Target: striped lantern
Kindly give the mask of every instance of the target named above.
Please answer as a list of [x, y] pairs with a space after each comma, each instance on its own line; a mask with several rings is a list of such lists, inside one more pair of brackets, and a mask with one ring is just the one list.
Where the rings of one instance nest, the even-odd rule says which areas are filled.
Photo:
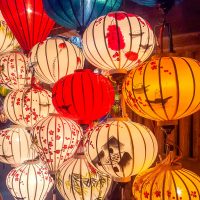
[[52, 91], [53, 103], [57, 111], [65, 116], [74, 120], [81, 124], [90, 124], [93, 120], [97, 120], [108, 113], [114, 101], [114, 89], [110, 81], [102, 75], [93, 73], [91, 70], [87, 69], [88, 70], [76, 70], [74, 74], [66, 76], [61, 79], [57, 82], [55, 84]]
[[155, 41], [153, 31], [151, 27], [148, 22], [139, 16], [130, 13], [120, 12], [113, 12], [106, 15], [100, 17], [92, 22], [85, 31], [83, 37], [83, 44], [84, 54], [86, 58], [89, 62], [95, 66], [104, 70], [110, 71], [110, 73], [120, 70], [128, 71], [129, 70], [136, 66], [141, 62], [145, 61], [151, 54], [154, 48]]
[[64, 76], [70, 74], [74, 73], [74, 70], [78, 69], [82, 69], [84, 66], [84, 60], [85, 60], [83, 55], [82, 50], [75, 45], [67, 41], [66, 40], [65, 38], [61, 37], [53, 37], [35, 45], [32, 49], [30, 53], [30, 62], [34, 64], [35, 74], [38, 79], [48, 84], [52, 84], [54, 83]]
[[76, 157], [78, 158], [71, 158], [60, 167], [58, 172], [57, 175], [57, 186], [58, 190], [64, 199], [77, 200], [90, 200], [105, 199], [106, 195], [110, 188], [111, 184], [111, 179], [107, 176], [103, 174], [98, 173], [87, 161], [84, 157], [80, 158]]
[[159, 121], [163, 121], [176, 120], [187, 116], [192, 114], [200, 109], [200, 84], [199, 80], [200, 74], [200, 67], [199, 62], [195, 60], [190, 58], [172, 57], [159, 57], [151, 59], [153, 60], [144, 63], [136, 68], [132, 70], [125, 80], [123, 86], [123, 95], [126, 102], [132, 110], [141, 116], [154, 120]]
[[6, 179], [6, 184], [8, 189], [14, 198], [14, 199], [18, 200], [22, 199], [33, 200], [45, 200], [48, 193], [52, 187], [54, 182], [50, 175], [49, 176], [48, 171], [44, 164], [40, 163], [33, 163], [29, 162], [27, 163], [22, 165], [10, 171]]
[[64, 162], [74, 154], [78, 147], [78, 145], [82, 136], [82, 130], [80, 126], [73, 121], [69, 119], [60, 116], [56, 114], [50, 114], [50, 116], [45, 118], [40, 121], [34, 126], [33, 135], [33, 142], [35, 145], [38, 152], [41, 156], [41, 158], [46, 164], [49, 170], [52, 174], [56, 172], [60, 165]]
[[103, 123], [98, 125], [88, 133], [88, 138], [86, 142], [86, 149], [85, 153], [89, 162], [100, 171], [111, 176], [117, 180], [124, 179], [139, 173], [145, 170], [151, 166], [155, 160], [158, 152], [158, 147], [156, 139], [153, 133], [146, 127], [140, 124], [132, 122], [128, 119], [124, 118], [115, 118]]
[[14, 89], [18, 89], [25, 88], [23, 87], [27, 84], [30, 84], [32, 75], [31, 71], [27, 68], [28, 60], [26, 56], [22, 53], [18, 52], [14, 52], [12, 53], [7, 53], [0, 56], [0, 83], [7, 87], [7, 88]]
[[6, 115], [13, 123], [27, 127], [32, 127], [36, 122], [49, 115], [49, 113], [53, 112], [54, 108], [52, 104], [51, 96], [51, 92], [48, 91], [40, 88], [33, 88], [25, 87], [24, 89], [16, 90], [10, 92], [6, 97], [4, 101], [4, 111]]

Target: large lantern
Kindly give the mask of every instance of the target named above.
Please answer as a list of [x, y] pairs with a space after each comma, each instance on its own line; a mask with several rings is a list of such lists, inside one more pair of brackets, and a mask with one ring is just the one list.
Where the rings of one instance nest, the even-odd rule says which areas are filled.
[[28, 131], [24, 128], [16, 125], [12, 125], [11, 127], [0, 131], [0, 162], [7, 163], [5, 164], [17, 165], [21, 164], [26, 161], [34, 159], [37, 155], [37, 154], [32, 145], [30, 133], [29, 135]]
[[96, 120], [108, 113], [114, 101], [114, 89], [110, 81], [106, 78], [99, 74], [94, 74], [91, 70], [76, 70], [74, 74], [66, 76], [59, 80], [54, 86], [52, 92], [53, 99], [53, 103], [57, 111], [61, 113], [67, 117], [79, 122], [81, 124], [88, 124], [95, 120]]
[[28, 68], [28, 60], [26, 56], [22, 53], [18, 52], [13, 52], [15, 53], [7, 53], [0, 56], [0, 65], [1, 69], [0, 74], [0, 83], [11, 89], [19, 89], [24, 88], [24, 87], [26, 84], [30, 84], [32, 75], [31, 71]]
[[43, 89], [37, 88], [38, 89], [34, 88], [25, 87], [24, 89], [16, 90], [10, 92], [6, 97], [4, 101], [4, 111], [6, 115], [13, 123], [21, 125], [27, 127], [32, 127], [36, 122], [49, 115], [49, 113], [53, 112], [54, 108], [52, 104], [51, 96], [51, 92], [48, 91]]
[[41, 81], [51, 84], [54, 83], [64, 76], [70, 74], [74, 73], [74, 70], [78, 69], [82, 69], [84, 66], [84, 57], [81, 49], [79, 48], [75, 45], [67, 41], [63, 38], [59, 37], [53, 37], [35, 45], [32, 49], [30, 53], [30, 62], [34, 64], [35, 74]]
[[116, 10], [120, 7], [122, 0], [75, 0], [71, 1], [59, 0], [56, 1], [52, 0], [43, 0], [44, 6], [45, 9], [49, 16], [53, 19], [59, 24], [65, 27], [72, 29], [84, 30], [89, 24], [92, 21], [99, 16], [107, 14], [109, 12]]
[[158, 150], [158, 147], [156, 139], [152, 132], [146, 127], [140, 124], [131, 121], [125, 118], [115, 118], [103, 123], [98, 125], [88, 133], [88, 138], [86, 144], [86, 151], [85, 151], [88, 161], [100, 171], [109, 175], [115, 178], [116, 180], [130, 177], [143, 171], [150, 167], [152, 165], [156, 158]]
[[45, 200], [48, 193], [53, 185], [53, 180], [49, 174], [47, 168], [41, 163], [33, 163], [29, 162], [26, 164], [24, 164], [10, 171], [6, 179], [6, 184], [8, 189], [14, 198], [14, 199], [18, 200], [22, 199], [33, 200]]
[[80, 126], [73, 121], [69, 119], [60, 116], [56, 114], [50, 114], [50, 116], [41, 120], [34, 126], [33, 135], [33, 142], [35, 145], [37, 149], [39, 154], [41, 155], [41, 159], [46, 163], [51, 173], [55, 173], [62, 163], [72, 156], [74, 154], [78, 147], [78, 145], [82, 136], [82, 130]]
[[190, 58], [168, 57], [161, 57], [159, 58], [155, 58], [150, 61], [144, 63], [136, 68], [132, 70], [125, 80], [123, 86], [123, 95], [126, 102], [133, 111], [142, 116], [146, 118], [152, 119], [158, 121], [163, 121], [176, 120], [182, 118], [191, 114], [195, 112], [200, 109], [200, 84], [199, 80], [200, 74], [200, 67], [199, 62], [195, 60]]
[[90, 200], [99, 199], [105, 199], [107, 192], [108, 192], [111, 185], [111, 179], [107, 176], [103, 174], [98, 173], [87, 161], [85, 158], [71, 158], [61, 166], [57, 174], [57, 187], [60, 193], [63, 197], [64, 199], [77, 200], [83, 200], [83, 199], [87, 200], [92, 199]]
[[55, 22], [51, 19], [48, 16], [45, 12], [43, 8], [42, 0], [20, 0], [16, 1], [10, 0], [0, 0], [0, 7], [2, 14], [4, 17], [7, 23], [10, 28], [21, 46], [25, 52], [27, 52], [37, 43], [46, 39], [54, 25]]
[[138, 65], [141, 62], [145, 61], [151, 54], [154, 48], [154, 36], [153, 31], [151, 27], [148, 22], [139, 16], [130, 13], [120, 12], [112, 12], [105, 16], [100, 17], [92, 22], [89, 26], [85, 31], [83, 37], [83, 46], [84, 54], [87, 60], [92, 64], [97, 67], [107, 71], [114, 70], [123, 70], [127, 71]]

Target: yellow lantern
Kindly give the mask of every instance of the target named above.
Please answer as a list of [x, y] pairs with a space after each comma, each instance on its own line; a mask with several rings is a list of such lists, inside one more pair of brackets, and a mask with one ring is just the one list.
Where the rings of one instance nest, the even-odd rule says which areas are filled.
[[167, 121], [176, 120], [192, 114], [200, 109], [200, 69], [199, 62], [195, 60], [190, 58], [178, 57], [157, 57], [140, 65], [136, 68], [131, 71], [125, 80], [123, 86], [122, 90], [125, 101], [134, 112], [143, 117], [151, 119], [158, 121]]

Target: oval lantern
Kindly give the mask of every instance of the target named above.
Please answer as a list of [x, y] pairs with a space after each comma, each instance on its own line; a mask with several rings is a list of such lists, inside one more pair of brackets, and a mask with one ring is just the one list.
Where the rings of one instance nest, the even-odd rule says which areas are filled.
[[54, 108], [52, 104], [51, 96], [51, 92], [48, 91], [43, 89], [39, 89], [26, 87], [24, 89], [16, 90], [10, 92], [6, 97], [4, 101], [4, 111], [6, 115], [13, 123], [27, 127], [31, 127], [37, 122], [43, 118], [49, 115], [49, 113], [53, 112]]
[[79, 48], [75, 45], [67, 41], [63, 38], [59, 37], [53, 37], [35, 45], [32, 49], [30, 53], [30, 62], [34, 64], [35, 74], [39, 80], [48, 84], [52, 84], [54, 83], [64, 76], [70, 74], [74, 73], [74, 70], [78, 69], [82, 69], [84, 66], [84, 57], [81, 49]]
[[130, 13], [120, 12], [113, 12], [106, 15], [100, 17], [92, 22], [85, 31], [83, 35], [83, 46], [84, 54], [87, 60], [93, 65], [97, 67], [111, 72], [121, 70], [127, 71], [138, 65], [141, 62], [145, 61], [151, 54], [154, 48], [155, 41], [153, 31], [151, 27], [148, 22], [139, 16]]
[[162, 57], [160, 58], [155, 58], [150, 61], [144, 63], [136, 68], [132, 70], [125, 80], [122, 89], [124, 98], [126, 102], [133, 111], [139, 115], [153, 120], [160, 121], [165, 121], [176, 120], [187, 116], [192, 114], [200, 109], [200, 85], [199, 81], [200, 73], [200, 67], [199, 62], [195, 60], [190, 58], [168, 57]]
[[82, 31], [89, 25], [89, 23], [99, 16], [107, 14], [109, 12], [116, 10], [120, 7], [122, 0], [75, 0], [71, 1], [59, 0], [56, 1], [52, 0], [43, 0], [44, 6], [45, 9], [49, 16], [53, 19], [59, 24], [67, 28], [74, 29], [76, 29]]
[[82, 136], [82, 130], [80, 126], [73, 121], [69, 119], [60, 116], [56, 114], [49, 114], [51, 115], [43, 119], [36, 124], [35, 123], [34, 129], [32, 134], [34, 139], [33, 142], [35, 145], [38, 152], [41, 156], [41, 158], [46, 164], [49, 170], [52, 174], [55, 173], [62, 164], [64, 162], [73, 155], [76, 151], [78, 147], [78, 145]]
[[140, 124], [132, 122], [128, 119], [124, 118], [115, 118], [103, 123], [98, 125], [88, 133], [88, 138], [86, 142], [86, 148], [85, 153], [89, 162], [96, 168], [101, 172], [109, 175], [117, 180], [124, 179], [139, 173], [147, 169], [152, 165], [156, 158], [158, 150], [158, 147], [156, 139], [153, 133], [146, 127]]
[[17, 126], [13, 125], [6, 129], [0, 131], [0, 162], [13, 165], [19, 165], [28, 160], [31, 160], [37, 157], [37, 153], [36, 152], [32, 146], [31, 137], [27, 130], [25, 128], [15, 125]]
[[0, 56], [0, 69], [1, 67], [0, 76], [0, 80], [1, 84], [2, 84], [8, 88], [13, 89], [20, 89], [24, 88], [24, 86], [31, 83], [31, 79], [32, 75], [31, 71], [28, 68], [28, 58], [22, 53], [18, 52], [15, 52], [11, 53], [7, 53]]
[[22, 165], [10, 171], [6, 179], [6, 184], [8, 189], [12, 195], [16, 200], [22, 199], [33, 200], [45, 200], [47, 196], [48, 193], [52, 187], [54, 182], [50, 175], [49, 176], [48, 171], [44, 164], [40, 163], [33, 163], [29, 162], [27, 163]]
[[60, 167], [58, 172], [57, 175], [57, 186], [58, 190], [65, 200], [66, 199], [76, 200], [91, 199], [105, 199], [107, 192], [108, 192], [111, 185], [111, 180], [108, 176], [99, 173], [94, 169], [92, 167], [83, 156], [78, 158], [72, 158], [67, 161]]
[[42, 0], [21, 0], [13, 2], [13, 0], [0, 0], [0, 7], [2, 14], [4, 17], [8, 25], [26, 54], [35, 44], [36, 44], [46, 39], [53, 27], [55, 23], [53, 20], [48, 17], [43, 8]]
[[106, 78], [99, 74], [94, 74], [91, 70], [87, 69], [88, 70], [76, 70], [75, 73], [64, 77], [57, 82], [55, 84], [52, 90], [53, 103], [57, 111], [67, 117], [76, 121], [80, 124], [90, 124], [94, 120], [96, 120], [108, 113], [111, 107], [114, 102], [114, 89], [110, 81]]

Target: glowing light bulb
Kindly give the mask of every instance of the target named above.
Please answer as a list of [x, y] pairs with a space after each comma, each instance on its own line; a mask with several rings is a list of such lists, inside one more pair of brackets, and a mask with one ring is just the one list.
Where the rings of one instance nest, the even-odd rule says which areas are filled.
[[29, 14], [31, 14], [33, 12], [31, 8], [27, 8], [28, 15]]
[[179, 188], [177, 188], [177, 192], [178, 196], [182, 196], [182, 190]]

